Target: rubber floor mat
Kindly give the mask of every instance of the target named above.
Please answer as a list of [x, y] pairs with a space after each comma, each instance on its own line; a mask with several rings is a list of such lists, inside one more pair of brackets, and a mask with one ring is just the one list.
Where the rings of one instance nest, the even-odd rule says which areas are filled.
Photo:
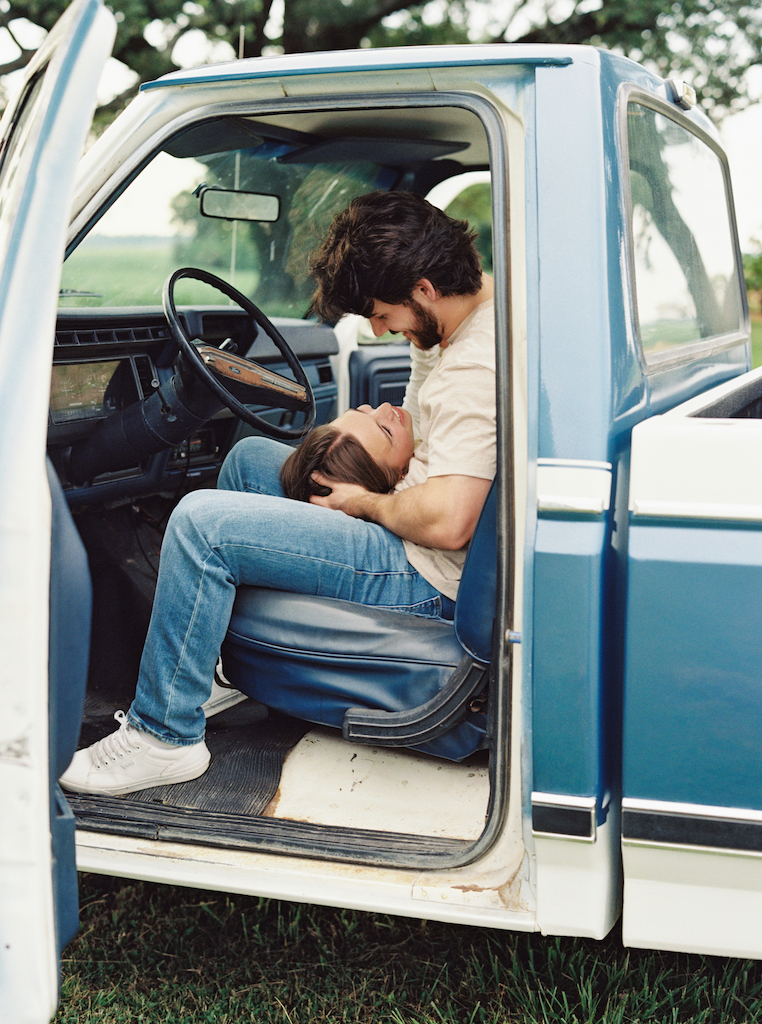
[[[266, 810], [278, 790], [284, 758], [309, 729], [309, 724], [274, 713], [260, 721], [256, 702], [244, 702], [209, 720], [206, 740], [212, 754], [211, 766], [203, 776], [191, 782], [150, 789], [120, 797], [65, 793], [80, 830], [114, 836], [279, 854], [292, 854], [357, 863], [433, 867], [462, 855], [469, 845], [468, 841], [316, 824], [267, 816]], [[80, 738], [83, 746], [114, 730], [114, 718], [102, 717], [88, 722]]]
[[[154, 805], [199, 811], [211, 811], [237, 815], [254, 816], [260, 815], [276, 794], [285, 757], [311, 727], [306, 723], [273, 712], [265, 719], [259, 719], [259, 705], [248, 701], [233, 707], [210, 719], [207, 726], [206, 741], [213, 759], [206, 773], [196, 780], [139, 791], [117, 798], [127, 804]], [[84, 723], [79, 746], [86, 746], [115, 729], [114, 718], [100, 718]], [[77, 797], [73, 794], [66, 795], [77, 813]], [[129, 807], [125, 806], [120, 816], [130, 818]], [[86, 818], [79, 823], [86, 827]]]

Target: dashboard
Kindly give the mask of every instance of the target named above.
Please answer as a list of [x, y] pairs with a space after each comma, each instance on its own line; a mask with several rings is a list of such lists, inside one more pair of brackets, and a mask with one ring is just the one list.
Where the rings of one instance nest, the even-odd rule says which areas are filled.
[[[240, 437], [253, 432], [224, 408], [177, 446], [123, 469], [101, 473], [84, 485], [75, 485], [66, 470], [72, 449], [86, 442], [104, 419], [147, 398], [173, 376], [178, 351], [161, 308], [149, 309], [77, 309], [59, 311], [55, 336], [48, 427], [48, 451], [71, 504], [92, 504], [172, 489], [183, 476], [214, 479], [228, 450]], [[189, 337], [250, 357], [284, 375], [290, 374], [278, 349], [244, 312], [227, 306], [180, 310]], [[334, 329], [310, 321], [283, 319], [273, 321], [304, 367], [315, 395], [318, 424], [333, 417], [337, 392], [330, 357], [339, 351]], [[276, 425], [298, 425], [301, 414], [252, 406], [262, 417]]]

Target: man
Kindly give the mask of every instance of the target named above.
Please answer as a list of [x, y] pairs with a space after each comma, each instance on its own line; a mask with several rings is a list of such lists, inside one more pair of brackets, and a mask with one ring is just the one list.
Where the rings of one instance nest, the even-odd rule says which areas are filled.
[[[496, 468], [493, 282], [482, 274], [471, 231], [412, 193], [374, 193], [357, 199], [335, 221], [311, 264], [317, 285], [312, 308], [323, 319], [336, 320], [348, 312], [367, 316], [377, 337], [389, 330], [402, 334], [412, 342], [413, 367], [405, 403], [417, 443], [406, 474], [392, 494], [373, 494], [359, 486], [318, 479], [331, 492], [305, 503], [284, 499], [277, 474], [291, 448], [253, 437], [233, 448], [222, 469], [217, 491], [201, 491], [185, 496], [170, 518], [162, 547], [159, 577], [134, 700], [128, 714], [117, 712], [120, 729], [77, 754], [61, 781], [64, 788], [85, 792], [120, 794], [199, 777], [209, 765], [203, 705], [210, 695], [215, 666], [230, 618], [237, 586], [245, 584], [342, 599], [451, 619], [465, 553]], [[373, 429], [383, 429], [383, 417], [361, 406], [356, 430], [375, 417]]]

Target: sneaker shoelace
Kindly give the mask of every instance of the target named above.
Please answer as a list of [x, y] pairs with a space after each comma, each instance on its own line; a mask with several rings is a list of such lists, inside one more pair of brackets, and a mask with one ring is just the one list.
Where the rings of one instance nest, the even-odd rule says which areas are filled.
[[93, 745], [92, 752], [93, 764], [97, 769], [109, 763], [112, 763], [140, 748], [140, 743], [136, 739], [138, 732], [127, 722], [126, 713], [120, 710], [114, 713], [114, 717], [120, 724], [120, 728], [115, 732], [105, 737]]

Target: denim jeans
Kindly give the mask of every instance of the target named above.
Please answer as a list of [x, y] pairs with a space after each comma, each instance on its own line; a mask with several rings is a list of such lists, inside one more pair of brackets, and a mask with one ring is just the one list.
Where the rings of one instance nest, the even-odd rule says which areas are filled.
[[433, 588], [407, 561], [402, 540], [383, 528], [336, 511], [284, 498], [278, 477], [279, 468], [292, 449], [271, 439], [251, 437], [236, 444], [223, 465], [216, 490], [200, 490], [183, 497], [170, 518], [163, 541], [156, 594], [139, 673], [136, 695], [127, 716], [131, 724], [168, 742], [187, 745], [201, 741], [205, 731], [205, 717], [201, 707], [210, 694], [215, 667], [229, 623], [237, 587], [244, 584], [347, 600], [434, 617], [452, 617], [453, 603]]

